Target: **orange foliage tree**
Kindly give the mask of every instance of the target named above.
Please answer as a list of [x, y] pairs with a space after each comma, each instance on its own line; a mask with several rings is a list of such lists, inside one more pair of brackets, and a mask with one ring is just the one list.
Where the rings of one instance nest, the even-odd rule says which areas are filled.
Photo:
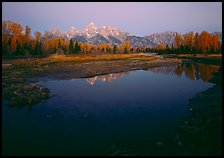
[[206, 50], [209, 49], [210, 41], [210, 35], [207, 31], [203, 31], [200, 35], [200, 42], [202, 51], [204, 54], [208, 51]]
[[[34, 33], [34, 38], [31, 37], [31, 29], [27, 24], [24, 30], [21, 24], [8, 20], [2, 22], [2, 55], [15, 55], [38, 54], [46, 54], [46, 55], [57, 52], [68, 53], [70, 52], [69, 47], [69, 41], [65, 36], [61, 37], [57, 37], [49, 38], [50, 33], [47, 30], [43, 36], [38, 31]], [[125, 41], [118, 46], [112, 48], [110, 45], [103, 43], [99, 45], [95, 45], [86, 43], [77, 42], [76, 44], [78, 49], [83, 53], [95, 53], [99, 52], [110, 53], [119, 53], [140, 52], [144, 51], [149, 52], [155, 50], [163, 52], [171, 52], [173, 51], [187, 53], [187, 52], [191, 53], [193, 52], [198, 53], [202, 51], [204, 53], [216, 53], [221, 51], [221, 45], [218, 34], [211, 34], [204, 30], [200, 35], [197, 33], [192, 32], [186, 33], [182, 38], [182, 35], [178, 33], [176, 35], [173, 42], [172, 48], [159, 44], [155, 47], [151, 48], [147, 47], [149, 46], [137, 48], [132, 48], [129, 40]], [[172, 49], [174, 45], [176, 49]]]
[[181, 35], [177, 33], [174, 39], [175, 45], [177, 49], [180, 48], [182, 41], [182, 36]]

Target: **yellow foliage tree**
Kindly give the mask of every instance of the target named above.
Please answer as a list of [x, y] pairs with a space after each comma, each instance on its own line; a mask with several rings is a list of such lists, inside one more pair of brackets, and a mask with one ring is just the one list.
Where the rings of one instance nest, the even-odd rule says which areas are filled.
[[176, 47], [176, 48], [180, 48], [182, 40], [182, 36], [181, 35], [177, 33], [174, 39], [174, 40]]

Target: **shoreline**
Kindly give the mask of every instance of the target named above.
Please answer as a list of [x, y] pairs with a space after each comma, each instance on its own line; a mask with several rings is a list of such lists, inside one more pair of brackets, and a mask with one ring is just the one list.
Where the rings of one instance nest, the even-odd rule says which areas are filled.
[[104, 75], [112, 73], [117, 73], [130, 71], [139, 70], [145, 70], [153, 67], [168, 66], [172, 65], [181, 64], [182, 60], [178, 59], [174, 59], [164, 60], [156, 59], [158, 60], [146, 61], [127, 61], [129, 62], [121, 61], [101, 61], [78, 64], [59, 65], [54, 67], [50, 69], [45, 70], [40, 76], [41, 77], [46, 77], [52, 79], [63, 79], [82, 78], [87, 78], [96, 76], [100, 75]]
[[[75, 56], [67, 55], [54, 55], [47, 58], [33, 58], [29, 59], [7, 60], [2, 60], [2, 98], [8, 100], [8, 105], [12, 107], [16, 107], [31, 106], [44, 100], [48, 99], [50, 93], [48, 89], [40, 86], [36, 83], [42, 78], [51, 79], [56, 79], [63, 80], [77, 78], [88, 78], [100, 75], [104, 75], [112, 73], [117, 73], [129, 71], [140, 70], [146, 70], [153, 67], [168, 66], [181, 64], [184, 59], [192, 59], [190, 58], [183, 58], [162, 56], [163, 58], [154, 56], [150, 56], [142, 54], [113, 54], [105, 55], [107, 54], [99, 55], [73, 55]], [[223, 61], [219, 59], [214, 60], [206, 59], [210, 62], [213, 62], [218, 64]], [[198, 62], [202, 62], [205, 60], [193, 60], [192, 61]]]
[[6, 65], [2, 69], [2, 98], [7, 100], [7, 105], [11, 107], [18, 107], [31, 106], [49, 98], [50, 93], [48, 89], [41, 86], [37, 84], [38, 77], [46, 77], [52, 79], [62, 79], [81, 78], [85, 78], [112, 73], [116, 73], [129, 71], [133, 70], [148, 69], [152, 67], [165, 66], [178, 64], [182, 63], [182, 59], [163, 59], [155, 57], [151, 57], [140, 55], [133, 55], [129, 57], [128, 55], [121, 59], [118, 55], [113, 58], [99, 58], [101, 59], [96, 58], [92, 61], [88, 58], [83, 61], [82, 60], [78, 60], [74, 61], [73, 57], [59, 58], [48, 59], [48, 58], [43, 59], [17, 60], [9, 62], [2, 62]]
[[221, 113], [222, 105], [222, 70], [213, 74], [214, 76], [208, 81], [214, 84], [214, 86], [204, 91], [198, 93], [193, 97], [189, 99], [188, 107], [191, 112], [191, 115], [183, 119], [176, 128], [179, 134], [181, 142], [184, 144], [189, 144], [182, 147], [187, 151], [191, 150], [193, 155], [203, 155], [205, 156], [212, 155], [216, 156], [221, 155], [221, 137], [222, 129], [220, 128], [222, 124], [222, 111]]

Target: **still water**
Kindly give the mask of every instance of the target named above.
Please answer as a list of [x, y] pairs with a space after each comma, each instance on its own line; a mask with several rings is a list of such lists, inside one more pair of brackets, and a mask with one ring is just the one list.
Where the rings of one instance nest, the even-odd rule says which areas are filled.
[[49, 89], [51, 94], [51, 98], [31, 107], [27, 106], [19, 109], [2, 106], [2, 132], [3, 140], [2, 145], [4, 155], [161, 155], [166, 154], [175, 155], [181, 155], [180, 142], [175, 141], [177, 134], [175, 128], [180, 120], [191, 114], [188, 107], [188, 100], [196, 94], [213, 86], [208, 80], [212, 77], [212, 72], [218, 71], [218, 68], [207, 65], [194, 64], [182, 65], [176, 66], [167, 66], [134, 71], [97, 76], [90, 78], [82, 78], [66, 80], [58, 80], [46, 79], [40, 80], [39, 84]]

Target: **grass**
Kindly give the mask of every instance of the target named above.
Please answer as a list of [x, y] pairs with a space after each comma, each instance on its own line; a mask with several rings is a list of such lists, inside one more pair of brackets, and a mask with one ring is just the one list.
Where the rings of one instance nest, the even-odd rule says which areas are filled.
[[13, 67], [20, 68], [43, 67], [42, 66], [59, 64], [63, 63], [64, 64], [69, 63], [67, 64], [76, 63], [82, 63], [96, 61], [111, 61], [122, 60], [126, 60], [133, 61], [131, 60], [144, 61], [153, 60], [157, 59], [157, 57], [151, 56], [146, 56], [138, 54], [101, 54], [103, 55], [97, 54], [96, 55], [88, 54], [64, 55], [55, 54], [50, 56], [46, 58], [32, 58], [28, 60], [24, 59], [8, 60], [3, 59], [5, 60], [2, 61], [4, 65], [9, 64], [13, 64]]
[[84, 54], [68, 55], [63, 55], [56, 54], [49, 56], [50, 57], [43, 59], [51, 62], [67, 62], [80, 63], [94, 61], [105, 61], [122, 60], [151, 60], [156, 59], [156, 57], [152, 57], [136, 54], [93, 54], [88, 54], [82, 55]]

